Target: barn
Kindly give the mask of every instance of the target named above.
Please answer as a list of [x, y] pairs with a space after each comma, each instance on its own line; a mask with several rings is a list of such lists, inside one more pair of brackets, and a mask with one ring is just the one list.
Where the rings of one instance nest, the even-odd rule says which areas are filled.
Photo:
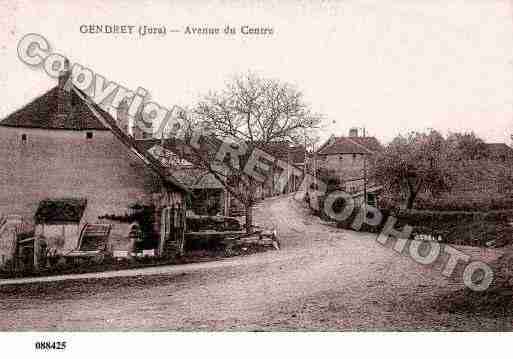
[[[0, 224], [2, 217], [17, 215], [41, 231], [52, 231], [52, 236], [63, 236], [62, 248], [72, 248], [77, 234], [85, 224], [98, 222], [100, 218], [122, 216], [135, 206], [154, 208], [153, 228], [159, 239], [158, 248], [162, 254], [168, 247], [166, 243], [171, 233], [169, 228], [177, 221], [169, 216], [176, 216], [176, 209], [185, 212], [185, 195], [190, 189], [174, 177], [168, 168], [164, 167], [129, 135], [110, 114], [95, 103], [83, 92], [69, 83], [71, 72], [62, 71], [57, 85], [25, 106], [0, 121]], [[49, 227], [45, 225], [51, 204], [67, 202], [68, 208], [79, 208], [80, 219], [77, 212], [70, 223], [55, 221]], [[72, 207], [68, 199], [77, 199]]]

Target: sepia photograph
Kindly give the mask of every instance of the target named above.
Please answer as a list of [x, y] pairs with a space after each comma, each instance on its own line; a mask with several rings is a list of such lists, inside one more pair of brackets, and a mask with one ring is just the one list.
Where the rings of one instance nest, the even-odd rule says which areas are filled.
[[[327, 356], [331, 345], [353, 344], [347, 355], [372, 350], [369, 356], [383, 356], [383, 347], [415, 346], [415, 356], [429, 339], [435, 351], [437, 338], [458, 351], [464, 335], [469, 354], [506, 354], [493, 344], [476, 346], [486, 338], [507, 344], [513, 325], [513, 2], [505, 0], [186, 1], [0, 0], [0, 209], [0, 346], [13, 346], [11, 354], [18, 355], [18, 345], [31, 354], [69, 352], [131, 356], [172, 354], [189, 356], [195, 347], [205, 356], [234, 347], [236, 356]], [[179, 346], [184, 352], [167, 351]]]

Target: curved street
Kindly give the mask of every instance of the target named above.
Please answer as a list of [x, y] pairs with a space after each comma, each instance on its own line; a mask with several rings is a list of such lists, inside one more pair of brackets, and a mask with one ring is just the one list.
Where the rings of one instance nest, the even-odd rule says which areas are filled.
[[[509, 330], [512, 326], [511, 310], [500, 317], [450, 309], [440, 304], [443, 299], [460, 292], [464, 285], [456, 280], [448, 280], [441, 275], [439, 268], [422, 266], [375, 241], [375, 235], [338, 229], [309, 214], [302, 203], [289, 196], [265, 200], [255, 208], [255, 221], [260, 224], [277, 228], [282, 249], [214, 262], [153, 268], [73, 277], [67, 280], [20, 284], [0, 284], [0, 330], [243, 330], [335, 330]], [[473, 250], [484, 260], [494, 260], [501, 251], [489, 250]]]

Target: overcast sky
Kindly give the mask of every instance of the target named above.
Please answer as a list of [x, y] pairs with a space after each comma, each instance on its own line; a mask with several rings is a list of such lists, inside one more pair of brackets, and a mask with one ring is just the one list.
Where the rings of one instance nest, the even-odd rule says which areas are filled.
[[[512, 143], [509, 137], [513, 130], [513, 9], [510, 1], [479, 0], [458, 1], [416, 0], [313, 2], [277, 1], [273, 3], [232, 1], [215, 2], [191, 1], [109, 1], [109, 6], [100, 1], [14, 1], [0, 0], [0, 63], [3, 67], [0, 76], [0, 90], [3, 96], [0, 106], [1, 119], [56, 84], [41, 70], [31, 69], [17, 58], [17, 43], [26, 33], [39, 33], [46, 37], [54, 50], [131, 89], [141, 86], [149, 90], [154, 101], [167, 106], [192, 104], [204, 92], [222, 88], [225, 80], [235, 73], [252, 71], [296, 84], [314, 110], [327, 116], [323, 136], [346, 134], [351, 126], [365, 126], [368, 133], [386, 143], [399, 133], [436, 127], [443, 132], [472, 130], [487, 141]], [[81, 24], [99, 24], [164, 25], [169, 29], [183, 29], [187, 26], [270, 26], [274, 28], [273, 36], [197, 36], [174, 33], [159, 37], [95, 34], [82, 34], [79, 30]]]

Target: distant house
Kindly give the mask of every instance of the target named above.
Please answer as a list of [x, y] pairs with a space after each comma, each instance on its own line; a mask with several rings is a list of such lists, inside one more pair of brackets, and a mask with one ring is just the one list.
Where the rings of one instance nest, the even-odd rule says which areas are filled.
[[349, 131], [349, 136], [344, 136], [338, 137], [332, 136], [316, 151], [315, 158], [315, 167], [332, 171], [342, 185], [346, 192], [354, 193], [363, 191], [367, 168], [370, 158], [385, 149], [383, 147], [375, 137], [359, 136], [358, 129], [354, 128]]
[[[100, 216], [125, 214], [133, 203], [155, 206], [155, 230], [157, 234], [161, 231], [161, 224], [170, 220], [163, 217], [164, 209], [171, 206], [184, 205], [185, 194], [190, 190], [174, 177], [168, 169], [164, 167], [140, 146], [134, 138], [121, 129], [114, 118], [68, 81], [71, 73], [67, 70], [60, 73], [58, 85], [7, 117], [0, 122], [0, 207], [0, 213], [16, 214], [33, 223], [44, 233], [64, 230], [64, 234], [75, 230], [64, 224], [66, 218], [49, 217], [48, 207], [66, 198], [80, 199], [75, 203], [60, 203], [78, 210], [85, 207], [81, 218], [73, 217], [72, 226], [87, 222], [96, 222]], [[118, 112], [118, 122], [126, 121]], [[55, 223], [47, 227], [48, 221]], [[73, 244], [64, 243], [66, 248]], [[67, 215], [66, 211], [60, 215]]]
[[230, 215], [230, 196], [221, 182], [209, 171], [194, 164], [195, 160], [190, 147], [185, 144], [182, 140], [176, 138], [164, 139], [151, 139], [139, 140], [138, 143], [149, 153], [161, 162], [161, 164], [172, 171], [174, 176], [191, 190], [191, 194], [188, 199], [188, 209], [199, 215]]
[[[227, 216], [238, 216], [243, 214], [243, 205], [227, 191], [225, 187], [215, 176], [202, 166], [196, 164], [197, 158], [190, 147], [180, 139], [174, 138], [163, 139], [143, 139], [136, 141], [151, 154], [160, 161], [162, 165], [170, 169], [176, 178], [189, 187], [192, 193], [189, 209], [198, 214], [221, 214]], [[293, 170], [289, 170], [288, 176], [290, 180], [286, 183], [280, 183], [280, 176], [283, 170], [277, 166], [273, 167], [265, 182], [257, 186], [255, 195], [257, 199], [293, 192], [299, 188], [303, 171], [305, 156], [305, 150], [303, 146], [293, 146], [287, 142], [275, 142], [256, 146], [274, 157], [275, 161], [280, 160], [284, 163], [289, 164]], [[218, 172], [228, 174], [228, 181], [234, 180], [230, 175], [229, 166], [219, 163], [213, 163], [213, 167], [218, 166]]]
[[302, 169], [305, 162], [305, 157], [307, 160], [310, 156], [310, 153], [308, 153], [303, 145], [294, 145], [287, 141], [280, 141], [278, 142], [272, 142], [265, 144], [261, 145], [257, 144], [258, 147], [263, 150], [272, 155], [276, 158], [284, 161], [300, 169]]
[[[307, 162], [310, 155], [306, 150], [304, 146], [300, 145], [294, 145], [286, 141], [281, 141], [257, 145], [259, 149], [269, 154], [275, 158], [275, 164], [272, 168], [271, 174], [258, 190], [261, 198], [294, 192], [298, 190], [301, 184], [301, 180], [305, 169], [305, 158]], [[283, 170], [277, 163], [278, 160], [290, 166], [287, 170]], [[282, 171], [288, 171], [284, 177]], [[285, 183], [280, 179], [288, 179]]]

